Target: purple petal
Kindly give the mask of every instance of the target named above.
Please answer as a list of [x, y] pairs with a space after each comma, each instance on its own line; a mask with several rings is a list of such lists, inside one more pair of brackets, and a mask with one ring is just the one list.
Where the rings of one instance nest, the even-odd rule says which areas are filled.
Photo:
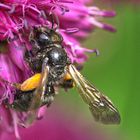
[[0, 76], [4, 79], [10, 82], [16, 82], [21, 81], [21, 75], [20, 71], [17, 67], [11, 60], [9, 56], [10, 55], [4, 54], [0, 54], [0, 70], [1, 68], [0, 72]]

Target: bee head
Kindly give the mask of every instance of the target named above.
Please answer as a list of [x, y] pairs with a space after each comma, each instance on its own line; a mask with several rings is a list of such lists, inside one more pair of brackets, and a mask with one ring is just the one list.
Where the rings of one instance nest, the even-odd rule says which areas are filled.
[[34, 45], [36, 45], [40, 47], [46, 47], [52, 44], [58, 44], [62, 43], [63, 39], [61, 35], [57, 33], [54, 29], [50, 29], [46, 27], [34, 27], [33, 31], [31, 33], [29, 38], [30, 42]]

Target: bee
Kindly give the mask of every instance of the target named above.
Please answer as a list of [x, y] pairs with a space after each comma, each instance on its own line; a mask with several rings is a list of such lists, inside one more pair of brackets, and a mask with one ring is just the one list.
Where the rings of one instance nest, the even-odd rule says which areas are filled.
[[16, 87], [17, 91], [15, 95], [14, 102], [9, 107], [22, 111], [30, 111], [38, 109], [41, 106], [45, 105], [49, 106], [53, 102], [57, 87], [68, 88], [72, 88], [74, 85], [79, 91], [80, 95], [84, 101], [88, 106], [96, 122], [100, 122], [104, 124], [119, 124], [121, 119], [120, 120], [120, 115], [118, 111], [109, 98], [104, 95], [88, 81], [83, 77], [77, 69], [71, 62], [66, 52], [62, 43], [64, 38], [52, 28], [44, 27], [35, 27], [30, 34], [29, 40], [32, 45], [32, 48], [29, 52], [28, 49], [25, 53], [25, 60], [34, 73], [34, 75], [22, 83], [23, 84], [15, 83], [11, 84]]

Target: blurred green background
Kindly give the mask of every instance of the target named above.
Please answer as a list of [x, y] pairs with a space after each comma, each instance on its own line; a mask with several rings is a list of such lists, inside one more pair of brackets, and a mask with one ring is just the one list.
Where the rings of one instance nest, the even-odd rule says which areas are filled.
[[93, 119], [87, 106], [83, 102], [75, 89], [70, 90], [65, 94], [59, 94], [54, 105], [53, 109], [65, 112], [65, 119], [80, 119], [86, 121], [87, 126], [92, 132], [93, 126], [110, 136], [112, 140], [117, 139], [136, 140], [140, 140], [140, 78], [140, 56], [140, 6], [129, 3], [120, 4], [122, 3], [116, 3], [113, 7], [117, 12], [117, 17], [105, 20], [105, 22], [110, 23], [117, 28], [117, 33], [111, 33], [98, 29], [84, 42], [84, 45], [90, 48], [98, 48], [101, 54], [97, 57], [93, 54], [89, 54], [89, 59], [87, 63], [85, 63], [84, 68], [82, 74], [106, 95], [110, 98], [117, 107], [120, 112], [122, 120], [120, 126], [105, 126], [98, 124], [94, 123]]

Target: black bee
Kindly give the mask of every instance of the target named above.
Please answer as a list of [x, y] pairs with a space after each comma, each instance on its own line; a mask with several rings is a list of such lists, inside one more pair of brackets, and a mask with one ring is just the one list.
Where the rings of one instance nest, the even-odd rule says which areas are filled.
[[[30, 51], [26, 51], [25, 54], [25, 60], [29, 66], [35, 74], [34, 76], [28, 79], [21, 84], [13, 84], [17, 89], [15, 96], [14, 101], [10, 106], [15, 109], [21, 111], [29, 111], [35, 109], [36, 109], [41, 106], [45, 105], [49, 106], [52, 102], [54, 98], [56, 92], [55, 87], [61, 86], [61, 87], [65, 88], [69, 88], [73, 87], [73, 82], [68, 75], [69, 74], [66, 74], [67, 70], [66, 69], [70, 62], [66, 52], [61, 44], [63, 40], [62, 36], [53, 30], [46, 27], [37, 27], [39, 28], [34, 28], [32, 32], [30, 34], [29, 40], [33, 47]], [[37, 87], [33, 87], [35, 86], [34, 82], [36, 82], [36, 80], [41, 80], [39, 81]], [[40, 79], [36, 79], [36, 77], [37, 73], [41, 73], [40, 75]], [[24, 85], [26, 85], [28, 84], [28, 88]], [[32, 83], [32, 85], [31, 85], [28, 83]]]
[[30, 35], [29, 39], [32, 46], [31, 51], [26, 51], [25, 56], [25, 60], [35, 74], [41, 73], [37, 81], [35, 75], [21, 84], [12, 84], [18, 89], [13, 103], [11, 106], [12, 108], [17, 109], [21, 111], [29, 111], [38, 109], [41, 106], [45, 105], [49, 106], [52, 102], [55, 95], [56, 89], [58, 87], [68, 88], [73, 87], [74, 83], [77, 87], [81, 96], [85, 102], [89, 107], [96, 121], [101, 122], [105, 124], [116, 124], [120, 123], [120, 116], [118, 110], [114, 106], [112, 102], [84, 78], [70, 61], [70, 60], [62, 44], [63, 40], [62, 36], [53, 29], [50, 29], [46, 27], [37, 27], [39, 28], [34, 28]]

